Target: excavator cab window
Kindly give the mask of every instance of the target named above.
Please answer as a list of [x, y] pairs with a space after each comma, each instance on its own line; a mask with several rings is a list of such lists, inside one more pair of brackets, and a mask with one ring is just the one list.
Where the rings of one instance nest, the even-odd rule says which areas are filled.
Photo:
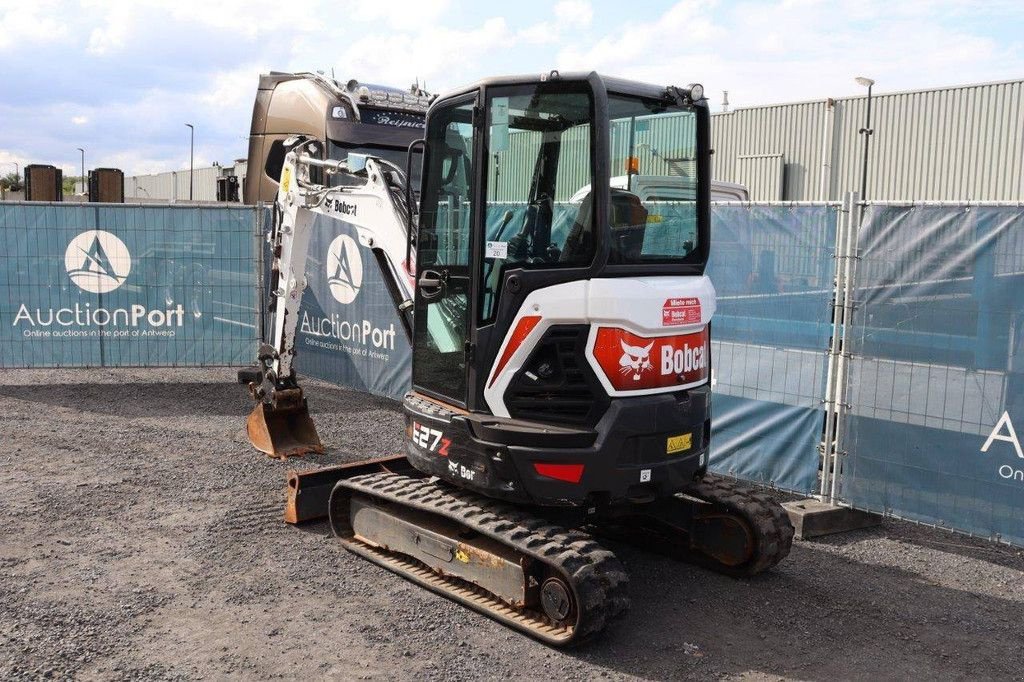
[[485, 174], [486, 202], [484, 213], [485, 237], [479, 320], [485, 324], [493, 319], [506, 271], [517, 268], [538, 269], [588, 265], [594, 258], [593, 217], [589, 202], [569, 203], [569, 197], [580, 185], [591, 182], [593, 174], [592, 134], [593, 120], [593, 97], [584, 84], [539, 83], [487, 89], [486, 170]]
[[417, 284], [414, 304], [413, 383], [417, 389], [456, 405], [466, 405], [466, 349], [469, 316], [470, 260], [473, 175], [472, 155], [474, 137], [473, 118], [475, 98], [463, 98], [440, 106], [432, 113], [427, 130], [427, 151], [417, 246]]
[[[610, 205], [611, 251], [609, 260], [610, 264], [683, 263], [698, 257], [698, 200], [696, 189], [698, 184], [697, 115], [693, 107], [682, 106], [669, 100], [609, 94], [610, 167], [612, 176], [626, 175], [626, 188], [612, 190]], [[673, 181], [681, 187], [693, 187], [693, 192], [680, 192], [673, 198], [638, 193], [641, 178], [663, 178], [662, 183]]]

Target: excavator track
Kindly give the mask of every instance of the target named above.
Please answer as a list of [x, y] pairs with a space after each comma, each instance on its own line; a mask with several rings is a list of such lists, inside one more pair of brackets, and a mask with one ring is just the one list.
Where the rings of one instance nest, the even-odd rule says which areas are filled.
[[645, 507], [638, 507], [628, 514], [597, 525], [597, 530], [601, 534], [719, 572], [736, 577], [750, 577], [772, 568], [788, 556], [791, 551], [794, 529], [783, 507], [769, 496], [750, 487], [720, 476], [707, 475], [685, 492]]
[[[593, 636], [628, 610], [627, 575], [616, 556], [582, 531], [560, 527], [517, 508], [455, 488], [444, 487], [432, 479], [419, 479], [391, 473], [372, 473], [339, 481], [330, 499], [330, 526], [348, 550], [427, 588], [553, 646], [575, 645]], [[516, 574], [518, 565], [523, 581], [521, 597], [500, 597], [479, 584]], [[517, 589], [515, 576], [505, 582], [511, 592]], [[400, 551], [401, 542], [413, 542], [409, 551]], [[475, 566], [476, 576], [465, 573]]]

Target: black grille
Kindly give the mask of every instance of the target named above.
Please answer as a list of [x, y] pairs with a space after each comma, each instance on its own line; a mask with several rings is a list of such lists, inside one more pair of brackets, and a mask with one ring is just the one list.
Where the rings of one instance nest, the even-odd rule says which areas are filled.
[[585, 351], [589, 327], [585, 325], [555, 326], [548, 330], [523, 367], [515, 376], [504, 396], [505, 403], [512, 418], [568, 425], [594, 425], [607, 408], [609, 399], [586, 360]]

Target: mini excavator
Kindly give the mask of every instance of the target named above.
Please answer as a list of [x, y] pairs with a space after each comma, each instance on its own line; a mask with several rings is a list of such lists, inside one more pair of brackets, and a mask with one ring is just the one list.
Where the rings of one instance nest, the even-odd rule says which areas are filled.
[[[323, 451], [294, 370], [296, 324], [313, 221], [319, 215], [347, 223], [374, 254], [413, 347], [412, 386], [402, 402], [406, 421], [404, 455], [316, 471], [321, 495], [312, 495], [345, 549], [553, 646], [575, 644], [594, 636], [628, 609], [627, 576], [618, 558], [597, 539], [613, 538], [734, 576], [751, 576], [777, 565], [790, 551], [794, 531], [782, 507], [763, 493], [707, 472], [711, 428], [711, 322], [716, 306], [714, 286], [704, 273], [709, 254], [710, 114], [700, 85], [662, 87], [588, 73], [490, 78], [435, 99], [428, 108], [424, 140], [411, 146], [406, 166], [354, 152], [341, 160], [323, 160], [318, 139], [290, 139], [275, 206], [270, 339], [259, 351], [259, 370], [249, 386], [256, 403], [247, 425], [252, 445], [276, 457]], [[667, 197], [632, 192], [631, 180], [644, 166], [645, 173], [672, 176], [678, 191]], [[414, 152], [422, 151], [422, 180], [417, 198], [409, 180]]]

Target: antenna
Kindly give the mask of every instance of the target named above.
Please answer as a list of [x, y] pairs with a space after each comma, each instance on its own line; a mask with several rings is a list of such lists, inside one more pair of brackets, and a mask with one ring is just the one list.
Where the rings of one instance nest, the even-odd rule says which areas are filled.
[[723, 94], [723, 100], [721, 105], [722, 107], [722, 112], [728, 112], [729, 105], [728, 96], [728, 91], [724, 89]]

